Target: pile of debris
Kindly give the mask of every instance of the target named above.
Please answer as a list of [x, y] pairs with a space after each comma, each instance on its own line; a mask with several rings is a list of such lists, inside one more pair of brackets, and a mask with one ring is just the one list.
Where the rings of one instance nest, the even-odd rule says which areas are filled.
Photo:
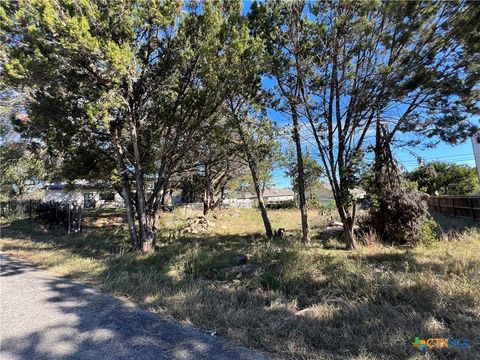
[[239, 211], [237, 209], [229, 208], [225, 208], [220, 210], [218, 208], [217, 210], [212, 212], [211, 215], [214, 219], [223, 219], [235, 217], [239, 217], [240, 215]]
[[[343, 225], [343, 223], [338, 221], [332, 221], [330, 222], [329, 222], [323, 231], [323, 233], [333, 235], [338, 235], [342, 234], [344, 230]], [[356, 225], [354, 225], [354, 231], [356, 231], [360, 228]]]
[[212, 221], [208, 220], [205, 216], [197, 216], [199, 217], [190, 218], [190, 217], [186, 219], [186, 223], [188, 225], [180, 232], [185, 233], [193, 233], [191, 234], [201, 233], [206, 231], [215, 225]]
[[223, 269], [224, 274], [231, 277], [240, 278], [247, 274], [252, 272], [257, 269], [259, 265], [252, 263], [248, 263], [249, 259], [246, 255], [237, 255], [233, 260], [233, 266], [227, 267]]

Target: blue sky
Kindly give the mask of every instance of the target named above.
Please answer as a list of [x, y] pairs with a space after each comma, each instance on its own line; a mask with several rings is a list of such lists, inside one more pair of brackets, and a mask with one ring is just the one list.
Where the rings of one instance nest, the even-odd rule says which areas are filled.
[[[394, 150], [394, 154], [398, 162], [403, 166], [406, 171], [412, 170], [418, 166], [418, 158], [425, 162], [431, 162], [437, 160], [462, 164], [474, 167], [475, 163], [471, 138], [465, 142], [455, 146], [442, 142], [438, 143], [435, 147], [431, 147], [427, 148], [424, 144], [414, 147], [410, 147], [403, 149], [398, 149]], [[275, 166], [273, 173], [273, 185], [276, 187], [291, 187], [291, 179], [285, 176], [286, 169], [280, 166]], [[291, 120], [289, 116], [278, 112], [272, 109], [268, 109], [267, 114], [277, 125], [282, 127], [290, 125]], [[272, 79], [264, 78], [262, 82], [263, 88], [270, 89], [276, 85]], [[307, 149], [312, 156], [316, 153], [315, 146], [304, 142], [302, 148]], [[398, 138], [401, 139], [411, 138], [411, 136], [403, 135], [399, 134]], [[372, 154], [366, 154], [366, 158], [372, 158]], [[283, 139], [286, 144], [288, 135]]]
[[[470, 166], [475, 166], [475, 162], [471, 140], [469, 140], [462, 145], [452, 146], [445, 143], [441, 143], [436, 147], [432, 149], [423, 150], [416, 148], [411, 148], [416, 152], [424, 159], [429, 162], [431, 161], [438, 160], [449, 162], [453, 162]], [[396, 154], [399, 161], [404, 164], [404, 165], [408, 171], [418, 166], [414, 156], [406, 151], [401, 151]]]
[[[471, 140], [469, 140], [465, 143], [457, 146], [453, 146], [443, 143], [439, 144], [436, 148], [423, 150], [416, 148], [409, 148], [413, 151], [422, 157], [421, 158], [428, 162], [438, 160], [463, 164], [474, 167], [475, 163]], [[395, 155], [400, 163], [404, 166], [407, 171], [415, 168], [418, 166], [416, 157], [406, 150], [397, 151]], [[291, 180], [285, 176], [285, 169], [280, 167], [276, 167], [273, 173], [273, 182], [276, 187], [291, 187]]]
[[[438, 160], [448, 162], [467, 165], [473, 167], [475, 166], [475, 161], [471, 139], [468, 139], [465, 143], [454, 146], [446, 143], [439, 143], [434, 147], [427, 148], [421, 145], [404, 149], [398, 149], [393, 152], [397, 160], [403, 167], [405, 171], [410, 171], [419, 166], [417, 158], [421, 158], [423, 162], [429, 162]], [[286, 169], [277, 165], [273, 172], [273, 183], [275, 187], [291, 187], [291, 179], [285, 176]], [[285, 126], [290, 124], [290, 120], [287, 116], [269, 109], [268, 116], [280, 126]], [[275, 85], [274, 79], [264, 78], [262, 84], [264, 88], [269, 89]], [[304, 142], [303, 148], [307, 147], [310, 154], [314, 156], [315, 151], [315, 147]], [[243, 13], [247, 12], [251, 6], [251, 1], [243, 1]], [[408, 135], [399, 135], [398, 139], [406, 139]], [[372, 158], [372, 154], [366, 154], [366, 158]]]
[[[398, 162], [403, 166], [406, 171], [412, 170], [418, 166], [418, 158], [425, 162], [431, 162], [437, 160], [456, 163], [474, 167], [475, 163], [471, 138], [465, 142], [455, 146], [442, 142], [432, 148], [427, 148], [421, 145], [414, 147], [410, 147], [403, 149], [398, 149], [394, 150], [394, 154]], [[273, 172], [273, 183], [275, 187], [291, 187], [291, 180], [285, 174], [286, 169], [277, 165]], [[273, 120], [280, 126], [288, 126], [290, 122], [287, 116], [271, 110], [268, 113], [269, 117]], [[315, 147], [304, 142], [302, 147], [307, 149], [313, 155], [315, 152]], [[372, 154], [366, 154], [367, 159], [372, 158]]]

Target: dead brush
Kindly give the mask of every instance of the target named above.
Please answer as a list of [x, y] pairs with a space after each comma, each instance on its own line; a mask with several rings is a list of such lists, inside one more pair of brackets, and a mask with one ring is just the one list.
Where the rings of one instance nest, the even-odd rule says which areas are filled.
[[369, 246], [380, 243], [380, 238], [377, 232], [373, 229], [366, 229], [368, 230], [360, 231], [359, 234], [358, 239], [361, 243], [362, 245]]
[[[169, 213], [162, 218], [162, 236], [158, 242], [158, 249], [154, 254], [118, 253], [118, 245], [126, 246], [126, 228], [114, 234], [111, 228], [102, 229], [90, 225], [84, 236], [74, 238], [45, 232], [39, 225], [28, 221], [14, 222], [7, 228], [3, 227], [0, 242], [3, 251], [26, 258], [55, 272], [87, 282], [94, 282], [106, 289], [125, 296], [155, 311], [209, 331], [215, 329], [218, 336], [229, 338], [236, 344], [267, 351], [274, 358], [299, 359], [388, 359], [437, 358], [440, 353], [420, 353], [409, 345], [417, 335], [430, 331], [453, 336], [459, 335], [480, 340], [480, 265], [478, 254], [480, 247], [480, 234], [477, 224], [472, 224], [470, 230], [446, 230], [443, 241], [418, 245], [410, 249], [381, 244], [376, 235], [359, 221], [359, 248], [354, 252], [348, 252], [340, 241], [331, 237], [325, 245], [315, 241], [308, 247], [299, 242], [300, 217], [297, 210], [272, 210], [270, 214], [273, 228], [285, 227], [288, 235], [285, 239], [266, 239], [261, 218], [255, 210], [238, 210], [238, 217], [222, 216], [211, 232], [168, 239], [168, 231], [184, 225], [184, 209], [174, 217]], [[243, 262], [256, 265], [254, 270], [241, 276], [226, 276], [224, 270]], [[460, 350], [448, 349], [448, 358], [478, 359], [478, 347]], [[312, 234], [317, 235], [330, 218], [324, 219], [312, 211]], [[188, 216], [199, 216], [191, 210]]]

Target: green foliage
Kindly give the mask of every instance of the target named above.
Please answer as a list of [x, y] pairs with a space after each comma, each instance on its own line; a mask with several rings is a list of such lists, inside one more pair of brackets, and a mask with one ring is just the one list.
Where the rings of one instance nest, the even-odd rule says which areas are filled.
[[[247, 15], [242, 14], [242, 1], [210, 1], [205, 3], [169, 1], [123, 0], [105, 3], [96, 1], [2, 0], [0, 4], [0, 29], [1, 85], [22, 92], [25, 101], [14, 124], [23, 137], [45, 146], [48, 157], [62, 161], [55, 176], [71, 179], [76, 177], [109, 179], [132, 205], [141, 233], [156, 233], [155, 225], [146, 232], [147, 224], [153, 224], [163, 200], [162, 192], [195, 172], [200, 176], [207, 162], [212, 163], [212, 172], [224, 179], [236, 177], [232, 170], [256, 169], [256, 185], [267, 186], [279, 151], [276, 126], [267, 116], [268, 106], [292, 117], [298, 155], [303, 147], [304, 130], [310, 131], [318, 159], [304, 154], [306, 188], [318, 185], [319, 176], [325, 176], [331, 185], [340, 217], [348, 224], [353, 222], [351, 189], [357, 185], [365, 151], [370, 150], [369, 135], [377, 123], [386, 123], [386, 132], [378, 136], [388, 146], [393, 145], [400, 132], [418, 135], [408, 145], [416, 144], [418, 139], [443, 140], [452, 143], [462, 141], [473, 132], [478, 114], [478, 6], [468, 2], [331, 2], [279, 1], [253, 2]], [[467, 184], [454, 189], [445, 187], [445, 193], [468, 193]], [[458, 183], [461, 176], [471, 178], [461, 171], [447, 181]], [[20, 163], [23, 168], [34, 169], [39, 164]], [[294, 167], [290, 167], [290, 175], [296, 177]], [[132, 233], [138, 228], [129, 222]], [[218, 188], [227, 188], [223, 180]]]
[[[42, 139], [71, 163], [77, 163], [80, 176], [89, 170], [82, 166], [84, 156], [99, 164], [91, 173], [108, 176], [114, 169], [115, 150], [111, 138], [111, 128], [118, 128], [124, 154], [130, 154], [135, 140], [130, 137], [129, 121], [132, 115], [136, 123], [142, 165], [147, 177], [154, 177], [171, 156], [183, 152], [182, 146], [198, 140], [199, 130], [217, 109], [223, 100], [222, 94], [225, 90], [226, 75], [212, 69], [230, 71], [229, 62], [245, 49], [238, 38], [248, 36], [243, 29], [235, 31], [236, 22], [232, 20], [240, 11], [238, 6], [222, 7], [213, 2], [200, 7], [189, 2], [187, 11], [182, 11], [177, 1], [155, 2], [143, 1], [131, 2], [121, 1], [106, 7], [94, 1], [83, 1], [73, 6], [68, 0], [55, 3], [46, 0], [33, 3], [21, 1], [4, 9], [11, 21], [2, 29], [8, 35], [5, 44], [9, 59], [2, 74], [11, 86], [30, 86], [32, 99], [28, 106], [29, 123], [18, 124], [25, 136]], [[15, 39], [22, 39], [25, 46], [17, 48]], [[168, 172], [176, 171], [171, 167]]]
[[[63, 159], [62, 174], [66, 177], [100, 178], [111, 181], [124, 196], [130, 214], [136, 213], [142, 243], [149, 237], [150, 245], [156, 233], [155, 220], [147, 222], [147, 218], [156, 219], [163, 200], [160, 193], [183, 172], [198, 166], [198, 161], [208, 156], [208, 148], [223, 153], [229, 137], [228, 128], [222, 127], [222, 137], [208, 135], [224, 118], [226, 95], [238, 96], [238, 90], [235, 86], [243, 73], [236, 72], [240, 65], [257, 64], [251, 57], [258, 42], [250, 36], [245, 20], [241, 15], [241, 1], [232, 1], [227, 6], [219, 2], [197, 3], [189, 2], [183, 6], [177, 1], [115, 1], [107, 6], [101, 2], [86, 0], [81, 2], [40, 0], [34, 2], [21, 0], [13, 3], [2, 4], [1, 20], [2, 49], [5, 53], [6, 63], [0, 70], [5, 83], [12, 88], [26, 89], [28, 101], [25, 107], [27, 120], [16, 124], [24, 137], [41, 141], [53, 155]], [[134, 247], [138, 247], [135, 238], [136, 227], [129, 214], [129, 225]], [[145, 188], [152, 189], [147, 195]]]
[[[318, 161], [311, 156], [307, 153], [303, 155], [304, 171], [304, 178], [306, 197], [312, 199], [314, 198], [314, 194], [319, 186], [321, 188], [321, 178], [323, 174], [323, 170]], [[298, 168], [296, 158], [294, 154], [293, 147], [290, 146], [283, 158], [282, 162], [286, 169], [285, 175], [291, 179], [293, 188], [296, 193], [298, 193]]]
[[437, 230], [438, 226], [437, 222], [432, 218], [427, 218], [421, 225], [420, 231], [419, 232], [415, 240], [415, 243], [420, 244], [427, 245], [431, 245], [438, 241], [438, 239], [435, 231]]
[[46, 175], [44, 163], [42, 159], [38, 157], [35, 153], [28, 150], [24, 144], [18, 143], [14, 144], [9, 144], [0, 146], [0, 171], [2, 175], [0, 186], [0, 191], [4, 200], [7, 198], [21, 198], [27, 194], [27, 192], [33, 190]]
[[21, 198], [36, 190], [41, 182], [47, 178], [47, 168], [45, 153], [37, 144], [30, 143], [20, 138], [19, 134], [15, 132], [10, 123], [10, 116], [15, 116], [7, 110], [0, 113], [0, 134], [2, 138], [0, 145], [0, 199], [2, 201], [13, 198]]
[[295, 201], [294, 200], [290, 200], [288, 201], [284, 201], [276, 203], [273, 203], [267, 204], [267, 208], [270, 209], [291, 209], [297, 207], [297, 205]]
[[206, 251], [197, 244], [188, 250], [182, 258], [183, 268], [184, 272], [196, 276], [200, 276], [200, 275], [212, 277], [216, 276], [218, 271], [230, 265], [231, 255], [226, 253], [221, 254], [215, 251]]
[[423, 242], [422, 235], [430, 239], [428, 227], [429, 216], [428, 207], [428, 195], [418, 190], [416, 184], [405, 178], [397, 164], [394, 158], [389, 144], [378, 140], [378, 136], [382, 133], [381, 128], [377, 128], [377, 142], [375, 150], [375, 161], [373, 174], [367, 177], [368, 200], [370, 204], [369, 213], [371, 217], [371, 225], [380, 239], [386, 242], [396, 244]]
[[266, 271], [268, 272], [265, 272], [260, 275], [258, 280], [264, 290], [270, 290], [277, 291], [281, 289], [283, 285], [281, 280], [278, 277], [278, 275], [272, 272]]
[[[237, 153], [243, 161], [248, 164], [249, 157], [254, 160], [254, 164], [260, 188], [263, 190], [273, 185], [273, 171], [281, 156], [281, 150], [278, 138], [278, 129], [275, 123], [266, 117], [259, 116], [240, 119], [239, 123], [231, 125], [236, 127], [241, 126], [243, 138], [236, 145]], [[231, 195], [246, 191], [254, 193], [255, 191], [253, 180], [251, 174], [245, 174], [245, 176], [237, 177], [233, 183], [228, 187]]]
[[333, 199], [328, 202], [329, 203], [323, 202], [315, 202], [314, 205], [316, 208], [322, 212], [327, 211], [335, 210], [336, 208], [335, 202]]
[[466, 195], [478, 193], [480, 190], [480, 186], [477, 173], [476, 168], [458, 164], [438, 161], [427, 164], [423, 165], [407, 174], [408, 179], [417, 183], [419, 190], [424, 191], [431, 195], [437, 192], [441, 195]]
[[384, 179], [379, 182], [381, 188], [374, 192], [376, 200], [371, 202], [371, 207], [370, 211], [373, 217], [373, 223], [378, 233], [384, 241], [396, 244], [400, 244], [408, 242], [415, 243], [423, 240], [422, 236], [426, 235], [429, 240], [432, 234], [429, 233], [427, 195], [402, 183], [391, 183], [391, 177], [396, 176], [389, 173], [390, 179]]
[[466, 2], [428, 2], [372, 1], [359, 3], [339, 1], [321, 2], [272, 2], [254, 2], [250, 16], [253, 34], [264, 40], [268, 63], [268, 74], [276, 80], [276, 109], [291, 115], [297, 114], [313, 136], [310, 140], [316, 145], [324, 173], [331, 185], [342, 220], [346, 223], [353, 222], [349, 207], [352, 201], [350, 190], [356, 186], [364, 152], [370, 150], [369, 134], [380, 123], [385, 124], [386, 132], [377, 135], [387, 147], [393, 145], [401, 132], [413, 134], [402, 145], [415, 145], [421, 142], [436, 142], [440, 139], [451, 143], [462, 142], [476, 130], [478, 114], [478, 87], [479, 73], [473, 63], [478, 63], [478, 18], [478, 7]]

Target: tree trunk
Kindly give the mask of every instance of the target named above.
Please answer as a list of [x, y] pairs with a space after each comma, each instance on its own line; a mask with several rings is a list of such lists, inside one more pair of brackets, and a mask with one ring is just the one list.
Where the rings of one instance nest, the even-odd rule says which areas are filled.
[[147, 224], [145, 228], [146, 232], [142, 242], [142, 252], [152, 252], [155, 250], [157, 230], [157, 224], [159, 216], [161, 211], [160, 202], [161, 201], [157, 200], [152, 212], [146, 216]]
[[130, 130], [134, 154], [134, 164], [137, 201], [137, 212], [143, 251], [151, 252], [154, 251], [154, 241], [152, 241], [152, 237], [148, 228], [147, 221], [147, 211], [144, 186], [143, 181], [143, 174], [142, 161], [138, 141], [138, 136], [136, 126], [133, 119], [130, 119]]
[[272, 239], [273, 235], [272, 228], [265, 205], [263, 199], [263, 191], [260, 187], [257, 171], [256, 161], [249, 148], [245, 134], [242, 128], [238, 117], [236, 117], [236, 122], [242, 142], [245, 153], [247, 157], [248, 164], [250, 169], [255, 190], [259, 204], [259, 207], [264, 225], [267, 237]]
[[126, 211], [127, 221], [131, 241], [133, 250], [138, 250], [140, 247], [140, 242], [138, 238], [135, 224], [134, 209], [130, 195], [130, 190], [128, 182], [127, 171], [126, 167], [123, 160], [123, 151], [119, 139], [118, 130], [113, 123], [110, 129], [112, 139], [114, 144], [115, 154], [116, 161], [118, 170], [122, 176], [122, 194]]
[[305, 180], [303, 158], [301, 146], [300, 135], [300, 127], [298, 117], [297, 109], [295, 104], [291, 100], [290, 104], [292, 113], [293, 127], [293, 136], [296, 147], [297, 165], [298, 177], [299, 204], [301, 213], [302, 227], [302, 240], [305, 244], [310, 242], [310, 238], [308, 220], [308, 215], [306, 203], [305, 192]]
[[204, 173], [205, 177], [204, 182], [203, 205], [203, 215], [206, 216], [210, 208], [210, 174], [209, 167], [208, 163], [205, 163], [204, 168]]
[[[383, 155], [384, 155], [385, 146], [389, 146], [386, 142], [386, 138], [385, 134], [382, 134], [382, 125], [379, 119], [377, 119], [376, 124], [376, 143], [374, 149], [374, 172], [373, 189], [381, 189], [386, 184], [382, 184], [382, 177], [384, 173], [384, 166], [386, 166], [385, 162], [386, 160]], [[381, 238], [383, 238], [385, 233], [386, 223], [385, 213], [382, 210], [384, 203], [381, 194], [378, 190], [375, 195], [380, 195], [378, 198], [378, 209], [375, 211], [373, 211], [373, 225], [377, 234]]]
[[132, 202], [130, 196], [128, 188], [126, 184], [122, 184], [122, 190], [124, 202], [125, 207], [126, 211], [127, 222], [133, 250], [140, 250], [140, 245], [137, 234], [135, 225], [134, 210]]
[[173, 198], [173, 187], [172, 182], [169, 182], [169, 186], [168, 190], [170, 203], [169, 205], [174, 205]]
[[342, 221], [343, 222], [344, 232], [345, 233], [347, 250], [355, 250], [356, 248], [356, 242], [353, 225], [351, 219], [352, 218], [347, 218]]
[[249, 161], [249, 165], [255, 190], [259, 204], [259, 207], [264, 225], [267, 238], [273, 238], [273, 233], [271, 225], [264, 202], [263, 197], [263, 191], [261, 191], [257, 174], [256, 169], [253, 162]]
[[155, 248], [156, 236], [156, 232], [147, 226], [146, 229], [146, 235], [143, 240], [142, 243], [142, 248], [143, 252], [154, 252]]
[[160, 205], [161, 203], [161, 206], [165, 206], [167, 201], [166, 188], [166, 186], [164, 186], [162, 190]]
[[221, 208], [223, 201], [223, 186], [222, 188], [219, 196], [215, 201], [215, 196], [213, 191], [212, 190], [209, 194], [209, 199], [208, 210], [211, 211], [212, 211], [218, 208], [222, 209]]
[[220, 196], [220, 200], [218, 206], [220, 210], [223, 208], [223, 204], [225, 191], [225, 186], [223, 186], [221, 187]]
[[341, 219], [343, 225], [346, 244], [347, 250], [356, 250], [356, 240], [354, 231], [354, 227], [356, 208], [355, 204], [353, 204], [352, 212], [351, 216], [347, 208], [344, 204], [340, 198], [335, 198], [336, 203], [337, 205], [337, 209]]

